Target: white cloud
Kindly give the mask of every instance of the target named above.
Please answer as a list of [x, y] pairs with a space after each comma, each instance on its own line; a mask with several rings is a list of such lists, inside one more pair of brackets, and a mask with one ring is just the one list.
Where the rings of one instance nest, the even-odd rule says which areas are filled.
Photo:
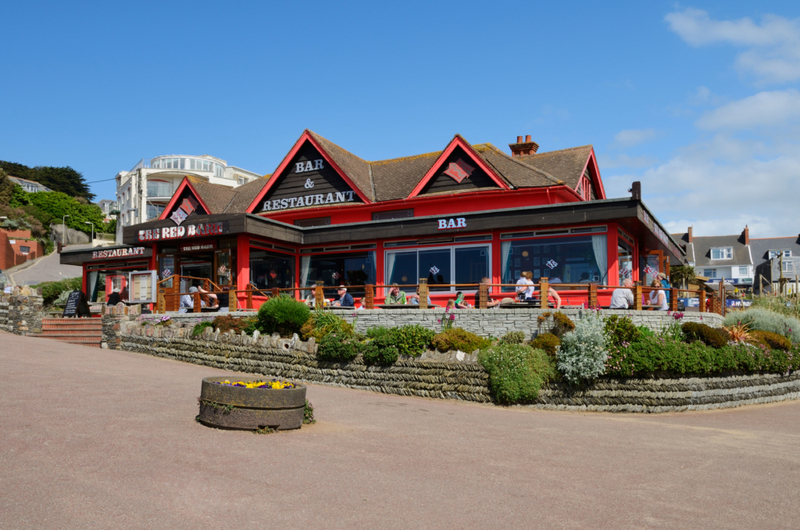
[[654, 138], [656, 135], [656, 131], [652, 129], [630, 129], [628, 130], [623, 130], [616, 134], [614, 138], [614, 146], [624, 148], [635, 146]]
[[706, 11], [690, 8], [681, 11], [670, 13], [664, 17], [670, 28], [689, 44], [696, 47], [716, 43], [726, 43], [748, 48], [737, 57], [737, 68], [741, 71], [756, 75], [761, 82], [785, 82], [800, 79], [800, 19], [792, 20], [774, 15], [765, 15], [759, 24], [748, 18], [736, 20], [713, 20]]
[[652, 167], [638, 174], [633, 173], [604, 176], [608, 197], [626, 196], [632, 180], [641, 180], [644, 201], [671, 232], [685, 231], [692, 224], [696, 235], [718, 235], [739, 233], [747, 223], [750, 227], [751, 237], [775, 237], [800, 233], [800, 221], [797, 215], [797, 186], [800, 173], [800, 142], [787, 140], [777, 146], [766, 141], [754, 142], [740, 140], [719, 133], [710, 140], [687, 146], [666, 163]]
[[761, 92], [752, 96], [725, 105], [705, 114], [697, 120], [696, 124], [699, 128], [710, 130], [718, 129], [741, 130], [756, 127], [767, 127], [780, 125], [794, 121], [800, 118], [800, 92], [794, 88], [783, 91]]

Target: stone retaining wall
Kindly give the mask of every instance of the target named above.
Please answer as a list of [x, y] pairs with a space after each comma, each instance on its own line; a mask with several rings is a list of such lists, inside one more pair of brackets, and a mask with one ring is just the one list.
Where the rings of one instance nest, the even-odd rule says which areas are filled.
[[20, 335], [27, 335], [38, 334], [42, 332], [43, 300], [39, 292], [26, 287], [21, 289], [16, 286], [11, 294], [0, 294], [0, 330]]
[[[455, 311], [456, 318], [454, 326], [463, 328], [484, 337], [501, 337], [509, 331], [523, 331], [528, 340], [536, 336], [539, 329], [538, 317], [546, 312], [555, 312], [551, 309], [515, 308], [513, 309], [464, 309]], [[442, 329], [441, 320], [448, 317], [443, 309], [416, 310], [412, 309], [385, 309], [368, 311], [340, 310], [332, 310], [350, 322], [356, 321], [356, 331], [363, 332], [375, 326], [396, 327], [411, 324], [418, 324], [438, 332]], [[630, 316], [636, 325], [644, 325], [656, 332], [674, 321], [674, 317], [666, 312], [625, 310], [600, 310], [601, 315], [605, 317], [612, 315]], [[713, 313], [686, 312], [681, 322], [702, 322], [713, 327], [722, 327], [723, 318], [720, 314]], [[581, 309], [561, 309], [563, 313], [576, 322], [591, 310]], [[552, 318], [541, 329], [548, 332], [552, 326]]]
[[[385, 393], [488, 403], [492, 401], [488, 387], [488, 375], [477, 361], [477, 355], [460, 352], [428, 353], [419, 358], [401, 358], [394, 366], [366, 366], [360, 358], [344, 364], [317, 360], [315, 340], [283, 339], [277, 337], [222, 334], [208, 327], [198, 338], [191, 338], [191, 327], [142, 326], [140, 322], [122, 320], [120, 324], [121, 349], [234, 371], [280, 377], [306, 382], [361, 389]], [[543, 409], [620, 412], [644, 412], [653, 413], [726, 408], [749, 404], [774, 402], [800, 398], [800, 374], [732, 374], [727, 376], [637, 379], [601, 379], [580, 389], [564, 384], [550, 384], [541, 390], [537, 403], [524, 406]]]

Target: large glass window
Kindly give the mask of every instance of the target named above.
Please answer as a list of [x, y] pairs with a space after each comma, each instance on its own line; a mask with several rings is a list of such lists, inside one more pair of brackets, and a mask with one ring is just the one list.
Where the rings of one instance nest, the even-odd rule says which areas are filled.
[[295, 260], [294, 256], [272, 252], [251, 247], [250, 254], [250, 282], [260, 289], [283, 288], [289, 288], [294, 287], [294, 272]]
[[711, 259], [713, 260], [732, 259], [732, 247], [723, 247], [719, 248], [711, 248]]
[[[375, 251], [303, 256], [301, 256], [301, 267], [300, 286], [305, 287], [313, 287], [318, 280], [327, 286], [339, 285], [356, 286], [375, 283]], [[349, 289], [349, 292], [363, 295], [364, 290]]]
[[531, 271], [535, 282], [545, 276], [552, 282], [574, 283], [583, 282], [607, 283], [608, 260], [606, 235], [592, 235], [557, 238], [542, 238], [502, 242], [502, 284], [515, 283], [523, 271]]
[[619, 280], [618, 285], [622, 285], [625, 279], [633, 279], [633, 270], [632, 266], [633, 262], [633, 253], [630, 245], [620, 237], [618, 240], [618, 258]]
[[159, 205], [147, 204], [147, 220], [158, 218], [164, 210], [164, 205]]
[[[440, 247], [428, 249], [386, 252], [386, 266], [385, 277], [388, 284], [418, 284], [420, 278], [426, 278], [433, 291], [475, 290], [466, 288], [434, 287], [438, 284], [477, 284], [485, 276], [490, 276], [490, 255], [489, 246], [467, 246], [463, 247]], [[416, 288], [411, 287], [403, 289], [408, 292], [413, 292]]]
[[165, 181], [151, 180], [147, 182], [147, 192], [149, 197], [170, 197], [172, 194], [172, 187], [170, 183]]

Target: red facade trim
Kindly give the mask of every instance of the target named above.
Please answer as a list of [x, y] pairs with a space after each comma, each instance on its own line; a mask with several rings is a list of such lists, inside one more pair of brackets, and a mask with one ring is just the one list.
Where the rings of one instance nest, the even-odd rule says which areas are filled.
[[181, 183], [158, 219], [161, 220], [166, 220], [171, 211], [173, 210], [179, 198], [185, 189], [188, 187], [196, 200], [200, 203], [208, 214], [212, 213], [211, 211], [202, 199], [187, 177], [184, 177]]

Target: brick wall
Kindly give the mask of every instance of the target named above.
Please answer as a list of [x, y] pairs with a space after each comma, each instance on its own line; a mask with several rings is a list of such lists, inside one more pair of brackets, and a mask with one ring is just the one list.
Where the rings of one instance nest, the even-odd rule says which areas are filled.
[[[29, 240], [33, 234], [28, 230], [12, 230], [0, 229], [0, 270], [5, 270], [41, 256], [45, 253], [41, 242], [34, 240]], [[29, 248], [27, 255], [23, 253], [21, 247], [25, 246]]]

